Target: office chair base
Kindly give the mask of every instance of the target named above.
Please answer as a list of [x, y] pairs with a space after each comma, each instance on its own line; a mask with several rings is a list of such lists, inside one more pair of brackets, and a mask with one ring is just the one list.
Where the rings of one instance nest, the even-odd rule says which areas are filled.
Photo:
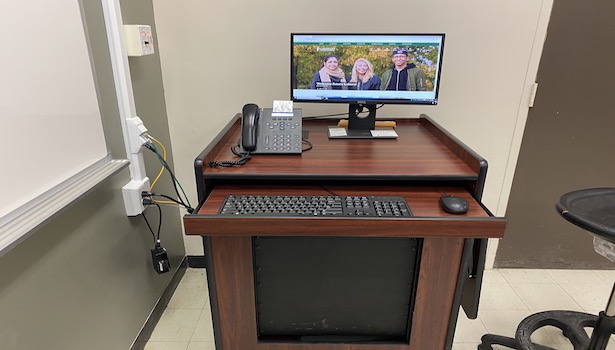
[[530, 338], [533, 332], [542, 327], [547, 326], [553, 326], [559, 328], [563, 333], [565, 337], [569, 339], [573, 346], [574, 350], [585, 350], [589, 349], [590, 339], [583, 328], [588, 327], [594, 327], [598, 319], [598, 316], [580, 312], [557, 310], [559, 311], [546, 311], [537, 313], [529, 316], [520, 322], [515, 334], [514, 338], [491, 334], [487, 334], [482, 337], [478, 350], [493, 350], [492, 345], [502, 345], [512, 349], [525, 350], [557, 350], [550, 347], [532, 343]]

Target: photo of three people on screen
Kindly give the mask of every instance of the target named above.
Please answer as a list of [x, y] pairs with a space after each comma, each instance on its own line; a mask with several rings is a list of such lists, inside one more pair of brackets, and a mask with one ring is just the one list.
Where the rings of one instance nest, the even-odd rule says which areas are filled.
[[[342, 55], [336, 52], [327, 54], [322, 58], [321, 65], [312, 78], [308, 89], [333, 90], [380, 90], [403, 91], [429, 91], [433, 89], [433, 83], [428, 74], [434, 72], [436, 63], [432, 60], [420, 57], [423, 67], [419, 67], [413, 60], [415, 56], [406, 47], [396, 47], [392, 49], [373, 50], [373, 48], [363, 56], [355, 59], [350, 56], [357, 56], [357, 54], [349, 51], [341, 60]], [[437, 47], [430, 48], [418, 48], [418, 53], [429, 53], [435, 50], [437, 54]], [[341, 67], [345, 65], [351, 66], [350, 71], [347, 75]], [[316, 53], [322, 53], [319, 51], [334, 51], [329, 48], [316, 48]]]

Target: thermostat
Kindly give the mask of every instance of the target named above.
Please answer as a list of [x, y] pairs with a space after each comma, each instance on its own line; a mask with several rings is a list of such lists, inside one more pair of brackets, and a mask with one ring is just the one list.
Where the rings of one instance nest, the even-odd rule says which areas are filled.
[[127, 55], [130, 57], [141, 56], [154, 54], [153, 37], [152, 38], [151, 26], [147, 25], [124, 25], [124, 32]]

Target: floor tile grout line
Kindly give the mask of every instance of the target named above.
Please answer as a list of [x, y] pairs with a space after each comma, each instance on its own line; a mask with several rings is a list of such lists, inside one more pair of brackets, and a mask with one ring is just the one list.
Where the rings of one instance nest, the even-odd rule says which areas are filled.
[[[601, 283], [591, 283], [594, 284], [601, 284], [606, 283], [602, 277], [593, 270], [575, 269], [556, 269], [558, 270], [573, 271], [577, 271], [588, 272], [592, 273], [594, 277], [595, 277], [599, 280], [603, 282]], [[567, 282], [569, 283], [557, 281], [549, 271], [550, 270], [546, 270], [555, 282], [561, 285], [576, 284], [582, 284], [579, 282]]]
[[530, 307], [529, 306], [526, 302], [517, 291], [513, 286], [512, 282], [508, 281], [508, 279], [506, 279], [508, 283], [510, 288], [512, 289], [515, 294], [527, 309], [531, 311]]
[[199, 317], [198, 317], [193, 330], [191, 334], [189, 339], [189, 343], [191, 342], [195, 334], [199, 324], [201, 318], [203, 313], [203, 312], [202, 308], [200, 314], [199, 312]]
[[588, 313], [589, 313], [589, 310], [588, 310], [580, 304], [580, 302], [575, 299], [568, 291], [567, 289], [563, 287], [561, 283], [558, 283], [558, 286], [572, 299], [583, 312]]

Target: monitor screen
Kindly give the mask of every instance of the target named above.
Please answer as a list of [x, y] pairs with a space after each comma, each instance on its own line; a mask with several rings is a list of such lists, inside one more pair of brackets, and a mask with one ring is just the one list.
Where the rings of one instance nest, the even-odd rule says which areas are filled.
[[435, 105], [438, 101], [438, 92], [445, 34], [303, 34], [293, 33], [291, 37], [291, 92], [292, 100], [298, 102], [320, 102], [373, 104], [386, 103]]

